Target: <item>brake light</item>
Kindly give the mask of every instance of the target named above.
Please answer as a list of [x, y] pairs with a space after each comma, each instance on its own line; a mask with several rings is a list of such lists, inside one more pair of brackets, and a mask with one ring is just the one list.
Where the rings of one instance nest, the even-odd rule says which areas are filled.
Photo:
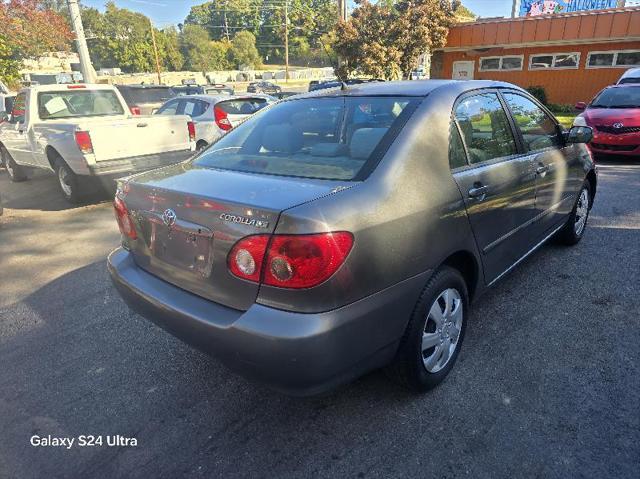
[[90, 135], [88, 131], [75, 131], [75, 141], [81, 152], [85, 154], [89, 154], [93, 153], [93, 148], [91, 139]]
[[214, 106], [214, 115], [215, 121], [219, 128], [225, 131], [232, 129], [232, 126], [228, 118], [227, 113], [223, 109], [218, 106]]
[[134, 240], [137, 239], [137, 234], [133, 222], [130, 217], [129, 212], [123, 200], [117, 196], [115, 196], [113, 204], [116, 218], [120, 231], [122, 235]]
[[347, 231], [306, 235], [273, 235], [270, 239], [269, 235], [251, 236], [240, 240], [232, 249], [228, 257], [228, 265], [231, 272], [241, 278], [283, 288], [292, 288], [297, 289], [314, 287], [329, 279], [343, 264], [353, 245], [353, 235]]
[[192, 142], [196, 140], [196, 136], [195, 125], [193, 121], [188, 121], [187, 124], [190, 142], [191, 140]]
[[131, 114], [135, 116], [140, 116], [141, 114], [141, 110], [139, 106], [131, 106], [130, 109]]
[[67, 85], [67, 89], [86, 89], [86, 85], [80, 84], [73, 84], [71, 85]]

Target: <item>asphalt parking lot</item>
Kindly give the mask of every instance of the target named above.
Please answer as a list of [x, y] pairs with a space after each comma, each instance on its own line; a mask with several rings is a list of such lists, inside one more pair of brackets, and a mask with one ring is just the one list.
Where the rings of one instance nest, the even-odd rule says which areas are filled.
[[[105, 264], [106, 255], [119, 244], [119, 236], [109, 201], [72, 208], [59, 197], [54, 177], [38, 172], [28, 183], [12, 184], [0, 169], [0, 191], [6, 211], [0, 219], [0, 478], [75, 477], [415, 477], [638, 477], [640, 455], [640, 162], [601, 162], [599, 189], [586, 237], [576, 248], [547, 244], [475, 304], [458, 364], [445, 383], [427, 395], [415, 396], [400, 390], [377, 371], [326, 396], [304, 399], [287, 397], [233, 375], [216, 361], [192, 349], [128, 310], [110, 283]], [[119, 435], [137, 438], [137, 447], [46, 448], [30, 446], [31, 435], [45, 436]]]

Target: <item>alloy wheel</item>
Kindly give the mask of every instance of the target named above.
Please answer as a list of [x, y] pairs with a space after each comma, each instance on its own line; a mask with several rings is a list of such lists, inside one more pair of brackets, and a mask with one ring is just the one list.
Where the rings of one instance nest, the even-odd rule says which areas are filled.
[[576, 236], [580, 236], [584, 230], [586, 223], [588, 214], [589, 206], [589, 197], [587, 189], [582, 189], [579, 196], [578, 201], [576, 208], [574, 227], [574, 231]]
[[431, 373], [436, 373], [445, 367], [453, 356], [458, 344], [464, 318], [463, 302], [459, 291], [453, 288], [448, 288], [440, 293], [432, 305], [428, 312], [422, 338], [422, 347], [421, 347], [423, 363], [426, 370]]
[[65, 194], [65, 195], [70, 196], [72, 195], [72, 188], [70, 184], [69, 185], [70, 179], [69, 174], [65, 167], [58, 167], [58, 177], [61, 188]]

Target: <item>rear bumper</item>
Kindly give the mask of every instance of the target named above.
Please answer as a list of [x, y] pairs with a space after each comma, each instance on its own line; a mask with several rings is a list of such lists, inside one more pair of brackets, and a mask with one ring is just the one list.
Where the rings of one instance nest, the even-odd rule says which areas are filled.
[[254, 303], [247, 311], [238, 311], [210, 301], [182, 290], [148, 273], [136, 266], [130, 254], [122, 249], [117, 249], [109, 255], [108, 266], [114, 284], [128, 305], [137, 312], [179, 338], [205, 352], [220, 358], [230, 369], [289, 394], [300, 395], [312, 395], [328, 390], [392, 361], [412, 310], [429, 273], [421, 274], [347, 306], [325, 313], [307, 314], [282, 311]]
[[184, 161], [194, 155], [195, 151], [190, 149], [178, 151], [120, 159], [100, 161], [92, 165], [89, 165], [90, 174], [95, 176], [108, 175], [127, 174], [139, 172], [166, 166]]

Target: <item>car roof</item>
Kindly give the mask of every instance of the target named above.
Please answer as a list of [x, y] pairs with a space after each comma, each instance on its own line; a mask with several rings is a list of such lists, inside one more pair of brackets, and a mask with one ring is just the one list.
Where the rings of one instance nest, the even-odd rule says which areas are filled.
[[114, 86], [121, 88], [136, 88], [145, 89], [158, 88], [169, 89], [173, 88], [173, 87], [165, 85], [147, 84], [131, 84], [121, 85], [119, 84]]
[[31, 89], [38, 92], [41, 91], [45, 91], [49, 92], [54, 91], [62, 91], [73, 90], [77, 91], [90, 90], [113, 90], [113, 86], [109, 84], [90, 84], [76, 83], [74, 84], [55, 84], [37, 85], [23, 88], [23, 90]]
[[631, 77], [640, 77], [640, 68], [631, 68], [627, 70], [626, 70], [621, 77], [621, 79]]
[[190, 95], [185, 95], [172, 98], [166, 102], [177, 100], [186, 99], [196, 99], [206, 101], [213, 103], [217, 103], [223, 101], [233, 100], [237, 99], [258, 98], [269, 100], [274, 99], [269, 95], [246, 93], [248, 94], [237, 94], [231, 95], [227, 94], [215, 95], [200, 94]]
[[512, 88], [522, 90], [517, 86], [509, 83], [503, 82], [484, 80], [409, 80], [404, 81], [372, 82], [350, 85], [343, 90], [339, 87], [322, 89], [298, 95], [294, 98], [299, 99], [309, 97], [331, 97], [354, 96], [398, 96], [423, 97], [440, 88], [453, 88], [462, 92], [469, 91], [481, 88]]

